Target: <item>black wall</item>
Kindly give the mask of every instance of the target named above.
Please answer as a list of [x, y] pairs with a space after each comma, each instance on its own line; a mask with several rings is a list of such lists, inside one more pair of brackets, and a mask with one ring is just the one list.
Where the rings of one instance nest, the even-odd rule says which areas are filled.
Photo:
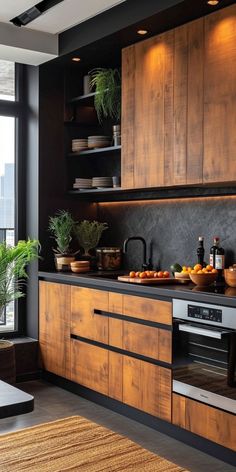
[[[173, 262], [190, 265], [196, 262], [196, 250], [198, 243], [198, 236], [203, 235], [205, 239], [206, 261], [209, 261], [209, 251], [214, 236], [219, 236], [222, 241], [222, 245], [227, 252], [227, 264], [236, 262], [236, 197], [219, 197], [209, 198], [171, 200], [151, 202], [102, 203], [98, 204], [98, 216], [100, 220], [109, 223], [109, 229], [103, 236], [102, 244], [115, 245], [121, 246], [125, 238], [136, 235], [143, 236], [152, 248], [152, 256], [154, 265], [167, 270]], [[139, 269], [142, 262], [142, 248], [140, 242], [131, 242], [124, 260], [126, 267]]]

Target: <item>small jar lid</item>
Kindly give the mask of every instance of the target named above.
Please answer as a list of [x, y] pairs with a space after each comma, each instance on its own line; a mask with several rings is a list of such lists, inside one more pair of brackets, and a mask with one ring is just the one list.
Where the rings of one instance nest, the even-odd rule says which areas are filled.
[[101, 248], [97, 248], [96, 251], [100, 253], [119, 253], [121, 252], [121, 248], [117, 247], [99, 247]]

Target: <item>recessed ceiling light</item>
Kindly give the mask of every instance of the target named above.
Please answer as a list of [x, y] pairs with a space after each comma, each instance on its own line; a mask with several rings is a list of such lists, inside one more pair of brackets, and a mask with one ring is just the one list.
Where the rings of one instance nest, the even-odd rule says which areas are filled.
[[219, 2], [219, 0], [208, 0], [207, 2], [209, 5], [216, 6]]
[[147, 30], [141, 29], [136, 32], [140, 35], [145, 35], [149, 32]]
[[81, 58], [79, 57], [74, 57], [73, 56], [72, 61], [76, 62], [80, 62], [81, 60]]

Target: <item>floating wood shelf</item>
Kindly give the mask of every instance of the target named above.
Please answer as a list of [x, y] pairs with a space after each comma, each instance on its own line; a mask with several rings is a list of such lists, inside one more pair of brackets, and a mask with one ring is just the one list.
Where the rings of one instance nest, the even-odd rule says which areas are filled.
[[117, 152], [121, 150], [121, 146], [109, 146], [109, 147], [93, 149], [91, 149], [79, 152], [80, 153], [75, 152], [69, 153], [69, 156], [76, 156], [98, 154], [109, 153], [113, 153]]

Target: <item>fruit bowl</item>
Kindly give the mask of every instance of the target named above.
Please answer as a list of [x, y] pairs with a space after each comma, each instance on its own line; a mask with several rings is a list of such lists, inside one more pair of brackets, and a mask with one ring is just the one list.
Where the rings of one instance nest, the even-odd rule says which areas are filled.
[[198, 286], [203, 287], [210, 285], [217, 279], [217, 273], [212, 273], [208, 272], [210, 273], [196, 274], [189, 273], [190, 277], [190, 278], [193, 283]]

